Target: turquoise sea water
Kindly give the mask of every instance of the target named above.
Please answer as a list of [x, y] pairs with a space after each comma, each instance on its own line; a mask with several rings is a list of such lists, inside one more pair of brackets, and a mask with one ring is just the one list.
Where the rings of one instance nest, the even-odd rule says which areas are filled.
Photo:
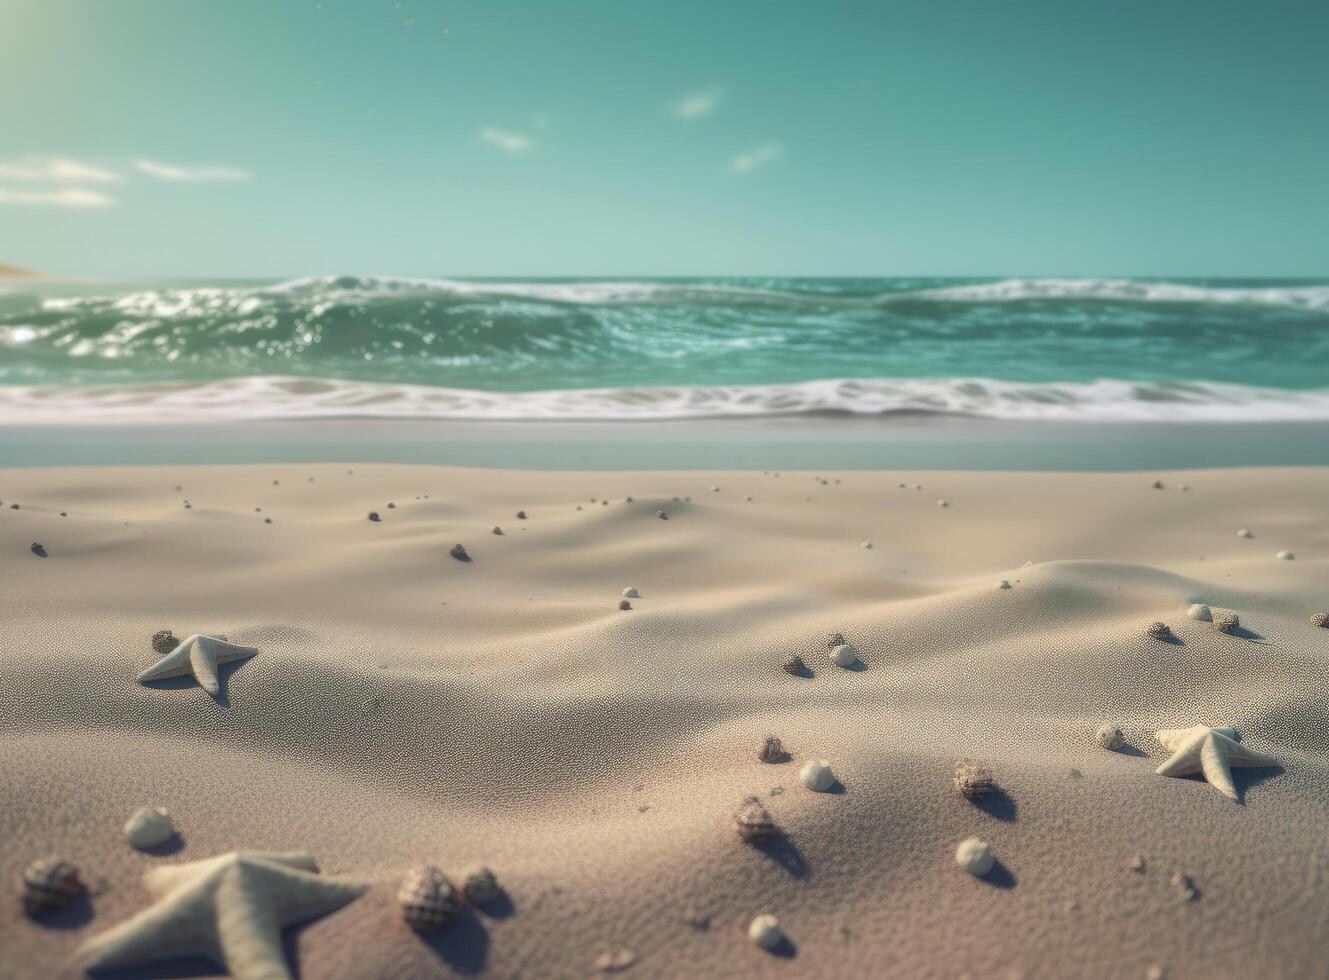
[[205, 417], [410, 416], [469, 418], [674, 418], [765, 414], [935, 412], [1003, 418], [1110, 419], [1329, 419], [1329, 281], [1025, 279], [767, 279], [470, 281], [343, 276], [277, 282], [14, 284], [0, 286], [0, 417]]

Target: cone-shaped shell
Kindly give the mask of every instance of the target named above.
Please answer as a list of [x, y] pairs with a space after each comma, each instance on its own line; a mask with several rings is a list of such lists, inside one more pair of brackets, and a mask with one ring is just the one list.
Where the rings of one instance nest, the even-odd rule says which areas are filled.
[[412, 869], [403, 880], [398, 891], [398, 901], [401, 906], [404, 920], [415, 930], [424, 932], [438, 929], [448, 924], [461, 910], [462, 900], [456, 888], [440, 869], [431, 864]]
[[782, 667], [785, 672], [796, 676], [805, 674], [808, 670], [804, 661], [799, 655], [793, 655], [786, 660]]
[[462, 893], [469, 904], [477, 906], [484, 905], [497, 899], [501, 893], [501, 889], [493, 872], [487, 866], [476, 866], [466, 872], [462, 880]]
[[780, 832], [769, 812], [756, 796], [752, 796], [745, 799], [735, 814], [735, 823], [740, 837], [747, 842], [758, 842], [776, 837]]
[[783, 748], [781, 740], [774, 736], [769, 736], [764, 740], [758, 756], [761, 761], [767, 763], [776, 763], [784, 761], [787, 755]]
[[1170, 639], [1173, 635], [1171, 629], [1165, 623], [1159, 622], [1151, 622], [1146, 629], [1147, 634], [1151, 637], [1156, 639], [1165, 640]]
[[966, 760], [956, 761], [953, 781], [957, 792], [968, 799], [976, 799], [992, 792], [996, 789], [995, 779], [990, 770]]
[[67, 906], [84, 889], [77, 868], [71, 864], [54, 858], [45, 858], [32, 862], [20, 874], [21, 895], [25, 911], [30, 915]]

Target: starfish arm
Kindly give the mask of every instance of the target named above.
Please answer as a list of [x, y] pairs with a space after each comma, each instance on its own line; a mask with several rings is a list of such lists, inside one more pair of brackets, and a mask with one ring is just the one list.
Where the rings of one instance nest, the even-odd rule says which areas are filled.
[[1200, 770], [1200, 764], [1197, 754], [1193, 746], [1177, 751], [1156, 769], [1156, 773], [1163, 776], [1178, 777], [1187, 776]]
[[200, 644], [209, 647], [218, 663], [225, 663], [254, 656], [259, 652], [258, 648], [228, 643], [221, 637], [200, 637]]
[[190, 655], [197, 637], [192, 636], [183, 641], [179, 645], [156, 664], [141, 673], [137, 679], [140, 683], [147, 681], [179, 676], [191, 672]]
[[1213, 786], [1232, 800], [1238, 800], [1237, 791], [1231, 779], [1228, 761], [1228, 754], [1223, 744], [1214, 737], [1205, 739], [1200, 751], [1200, 761], [1205, 779]]
[[220, 956], [214, 918], [206, 912], [211, 904], [215, 882], [209, 879], [201, 879], [170, 898], [160, 901], [120, 924], [91, 938], [80, 947], [79, 956], [89, 970], [132, 966], [175, 956], [203, 955], [216, 960]]
[[1229, 749], [1230, 764], [1247, 767], [1278, 766], [1279, 761], [1270, 755], [1251, 749], [1242, 743], [1234, 743]]
[[210, 694], [215, 695], [219, 693], [220, 687], [217, 671], [217, 659], [210, 645], [205, 644], [204, 638], [200, 638], [191, 652], [190, 661], [193, 675], [201, 686]]
[[282, 949], [280, 924], [271, 904], [264, 902], [260, 890], [261, 883], [253, 880], [244, 868], [236, 867], [221, 885], [218, 897], [217, 922], [221, 946], [228, 971], [235, 977], [244, 980], [292, 980]]

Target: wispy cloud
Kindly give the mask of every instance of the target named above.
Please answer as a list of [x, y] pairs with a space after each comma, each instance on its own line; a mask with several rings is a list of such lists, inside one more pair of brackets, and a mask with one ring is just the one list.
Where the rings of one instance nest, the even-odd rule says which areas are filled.
[[718, 107], [724, 96], [723, 90], [717, 87], [689, 95], [678, 102], [672, 107], [673, 114], [682, 120], [693, 120], [702, 118], [710, 114]]
[[508, 152], [515, 153], [521, 153], [530, 150], [534, 144], [528, 137], [517, 133], [492, 127], [487, 127], [481, 131], [480, 137], [484, 141]]
[[231, 181], [240, 181], [249, 179], [252, 175], [247, 171], [233, 167], [213, 165], [191, 166], [178, 166], [150, 160], [140, 159], [134, 161], [134, 165], [140, 172], [158, 179], [182, 182]]
[[771, 142], [739, 155], [731, 162], [731, 169], [737, 173], [746, 173], [757, 169], [779, 158], [783, 152], [783, 145], [777, 142]]
[[69, 158], [58, 157], [28, 159], [21, 162], [0, 162], [0, 179], [29, 182], [81, 182], [112, 183], [120, 180], [119, 175], [104, 169]]
[[113, 198], [101, 192], [82, 188], [68, 188], [56, 190], [17, 190], [0, 188], [0, 205], [17, 205], [43, 207], [74, 208], [84, 209], [109, 207], [115, 203]]

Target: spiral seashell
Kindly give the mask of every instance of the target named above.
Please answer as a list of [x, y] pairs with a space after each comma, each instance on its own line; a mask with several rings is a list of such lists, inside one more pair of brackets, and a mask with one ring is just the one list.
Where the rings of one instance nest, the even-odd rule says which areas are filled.
[[496, 900], [500, 895], [502, 891], [493, 872], [486, 866], [476, 866], [469, 870], [463, 875], [461, 890], [466, 901], [473, 906], [481, 906]]
[[67, 906], [82, 892], [83, 887], [77, 868], [71, 864], [54, 858], [44, 858], [30, 863], [20, 874], [21, 897], [26, 913], [31, 916]]
[[153, 634], [151, 641], [151, 645], [154, 652], [164, 656], [170, 653], [178, 646], [180, 641], [174, 636], [172, 630], [168, 629], [162, 629]]
[[437, 866], [424, 865], [413, 869], [405, 876], [399, 888], [397, 897], [402, 909], [403, 918], [410, 927], [421, 932], [436, 930], [448, 924], [461, 910], [462, 900], [455, 886]]
[[769, 812], [756, 796], [750, 796], [744, 800], [734, 817], [739, 836], [746, 842], [758, 842], [778, 836], [780, 831]]

